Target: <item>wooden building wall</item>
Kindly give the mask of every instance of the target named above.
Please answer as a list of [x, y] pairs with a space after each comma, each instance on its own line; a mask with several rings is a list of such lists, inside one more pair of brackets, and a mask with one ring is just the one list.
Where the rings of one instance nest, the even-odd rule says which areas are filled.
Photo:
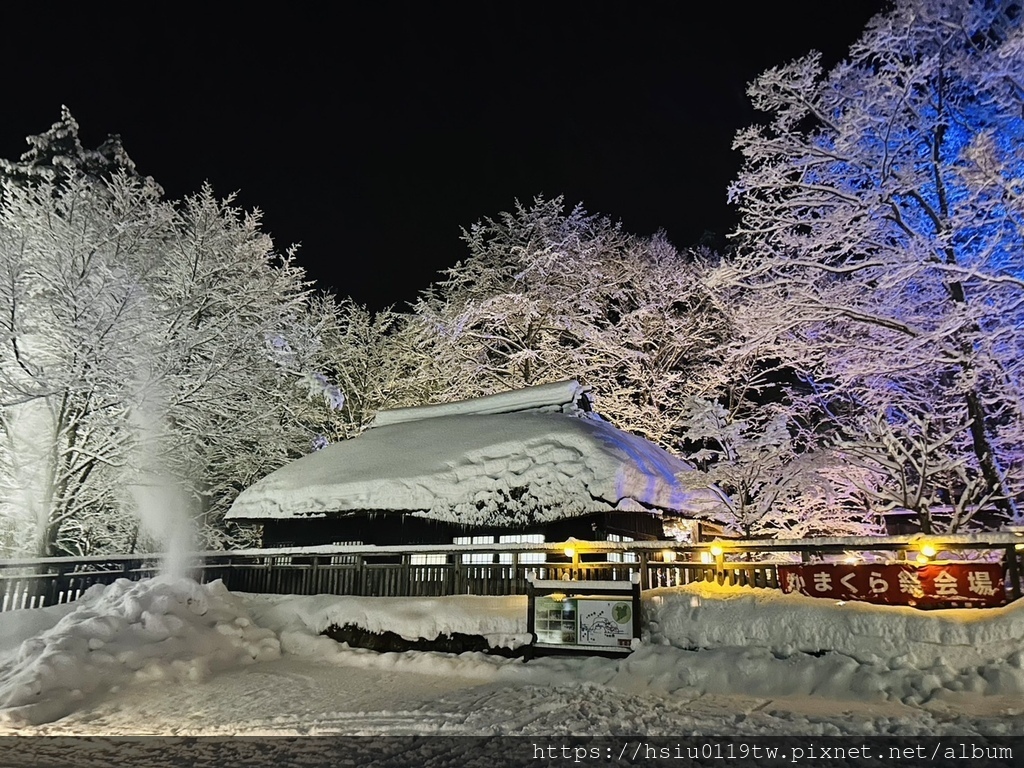
[[263, 546], [270, 547], [357, 543], [385, 546], [407, 544], [451, 544], [456, 536], [497, 536], [511, 534], [543, 534], [546, 542], [562, 541], [572, 538], [583, 540], [606, 540], [609, 533], [640, 540], [658, 540], [664, 538], [661, 518], [654, 514], [613, 512], [601, 513], [518, 527], [484, 526], [466, 526], [395, 512], [369, 512], [343, 516], [274, 520], [263, 521]]

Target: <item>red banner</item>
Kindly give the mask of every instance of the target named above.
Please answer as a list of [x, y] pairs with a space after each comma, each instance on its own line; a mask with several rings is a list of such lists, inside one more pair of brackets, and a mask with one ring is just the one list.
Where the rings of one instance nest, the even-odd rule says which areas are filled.
[[861, 564], [826, 564], [779, 566], [779, 581], [783, 592], [841, 600], [856, 600], [882, 604], [915, 606], [925, 608], [984, 607], [1000, 606], [1006, 603], [1003, 565], [999, 563], [973, 563], [959, 562], [918, 565], [906, 563], [883, 565]]

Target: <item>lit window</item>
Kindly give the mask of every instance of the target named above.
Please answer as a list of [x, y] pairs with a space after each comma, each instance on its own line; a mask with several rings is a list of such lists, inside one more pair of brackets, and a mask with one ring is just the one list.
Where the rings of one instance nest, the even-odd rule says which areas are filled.
[[414, 553], [410, 555], [410, 565], [443, 565], [447, 563], [447, 555], [440, 553], [420, 554]]
[[[462, 562], [470, 564], [490, 564], [494, 562], [494, 558], [492, 553], [488, 552], [486, 553], [470, 553], [462, 555]], [[496, 539], [492, 536], [478, 536], [461, 536], [453, 538], [453, 544], [494, 544]]]
[[[332, 556], [330, 560], [331, 564], [353, 564], [357, 563], [359, 559], [357, 555], [351, 554], [342, 554]], [[338, 546], [355, 546], [362, 545], [363, 541], [333, 541], [331, 545]]]
[[[632, 552], [609, 552], [607, 556], [608, 562], [637, 562], [637, 554]], [[635, 540], [634, 538], [617, 534], [608, 533], [606, 540], [612, 542], [631, 542]]]
[[[499, 543], [520, 544], [542, 544], [546, 541], [543, 534], [511, 534], [499, 536]], [[546, 552], [520, 552], [518, 555], [518, 562], [524, 564], [530, 564], [545, 563]], [[499, 562], [507, 564], [512, 564], [512, 553], [501, 553], [499, 557]]]

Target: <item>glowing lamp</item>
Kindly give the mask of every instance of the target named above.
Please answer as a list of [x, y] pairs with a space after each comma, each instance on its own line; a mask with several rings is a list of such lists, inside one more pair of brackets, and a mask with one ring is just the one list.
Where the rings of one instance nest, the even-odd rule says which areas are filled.
[[936, 547], [930, 543], [925, 543], [921, 545], [920, 550], [921, 553], [924, 557], [929, 558], [936, 556], [937, 551]]
[[929, 557], [922, 552], [916, 556], [916, 561], [920, 564], [925, 564], [929, 562]]
[[721, 545], [716, 543], [711, 545], [710, 550], [711, 554], [715, 557], [720, 557], [724, 553], [724, 549]]
[[572, 558], [575, 556], [576, 552], [575, 548], [571, 545], [565, 547], [563, 551], [566, 557]]

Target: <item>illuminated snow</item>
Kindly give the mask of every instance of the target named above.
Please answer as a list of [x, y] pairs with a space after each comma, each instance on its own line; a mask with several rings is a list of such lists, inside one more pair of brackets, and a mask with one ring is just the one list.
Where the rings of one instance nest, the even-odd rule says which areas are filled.
[[644, 592], [643, 643], [627, 658], [553, 657], [530, 661], [476, 653], [377, 653], [348, 647], [318, 634], [328, 625], [351, 623], [412, 638], [456, 632], [486, 636], [493, 647], [517, 647], [527, 640], [525, 596], [418, 598], [249, 595], [229, 592], [218, 582], [202, 586], [188, 580], [153, 580], [96, 587], [73, 605], [0, 614], [0, 734], [397, 734], [724, 733], [751, 735], [883, 735], [901, 733], [1014, 735], [1024, 731], [1024, 603], [996, 609], [913, 610], [909, 608], [836, 602], [767, 590], [702, 584]]
[[402, 409], [380, 414], [375, 427], [353, 439], [324, 448], [277, 470], [240, 494], [227, 516], [238, 520], [325, 515], [336, 511], [395, 510], [418, 512], [439, 520], [471, 524], [524, 524], [601, 511], [653, 508], [693, 515], [713, 507], [719, 499], [700, 482], [692, 466], [650, 442], [620, 430], [595, 415], [581, 411], [573, 405], [583, 389], [575, 382], [563, 382], [453, 404]]

